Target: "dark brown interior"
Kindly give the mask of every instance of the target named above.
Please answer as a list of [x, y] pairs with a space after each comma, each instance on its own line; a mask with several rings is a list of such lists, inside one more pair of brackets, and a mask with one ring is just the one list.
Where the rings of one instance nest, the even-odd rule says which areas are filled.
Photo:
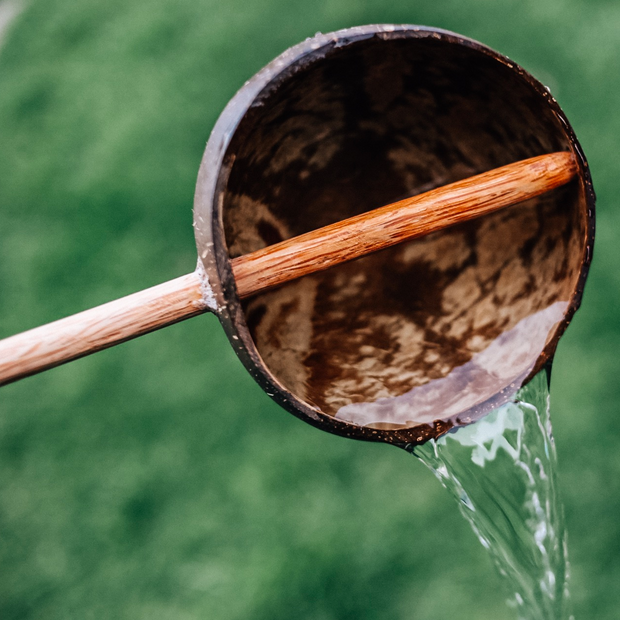
[[[243, 302], [247, 324], [263, 361], [282, 385], [311, 406], [350, 423], [378, 428], [405, 428], [436, 419], [467, 420], [478, 405], [501, 391], [514, 391], [552, 351], [555, 337], [576, 287], [583, 260], [586, 231], [584, 190], [579, 181], [498, 213], [302, 279]], [[224, 196], [224, 228], [231, 258], [362, 212], [520, 159], [571, 148], [564, 128], [542, 94], [513, 68], [477, 49], [432, 38], [381, 40], [372, 38], [335, 50], [297, 70], [290, 78], [272, 88], [261, 104], [244, 117], [237, 133], [245, 138], [234, 145], [234, 161]]]

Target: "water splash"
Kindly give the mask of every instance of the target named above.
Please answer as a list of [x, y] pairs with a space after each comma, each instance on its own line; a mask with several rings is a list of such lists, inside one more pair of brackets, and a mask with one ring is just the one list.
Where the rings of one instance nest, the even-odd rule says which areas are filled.
[[543, 370], [529, 384], [518, 391], [513, 400], [494, 410], [476, 423], [455, 430], [415, 448], [412, 452], [431, 469], [440, 481], [457, 499], [461, 511], [488, 552], [511, 590], [509, 604], [515, 607], [521, 620], [572, 620], [568, 588], [569, 568], [563, 510], [559, 500], [556, 479], [556, 455], [550, 419], [548, 381], [547, 372]]

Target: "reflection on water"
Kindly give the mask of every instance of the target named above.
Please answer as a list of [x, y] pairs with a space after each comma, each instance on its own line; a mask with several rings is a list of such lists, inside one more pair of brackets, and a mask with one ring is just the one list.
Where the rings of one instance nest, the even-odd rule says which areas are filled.
[[511, 591], [509, 603], [517, 609], [519, 618], [523, 620], [566, 620], [571, 618], [568, 590], [568, 566], [563, 510], [558, 498], [556, 479], [556, 456], [550, 419], [547, 373], [543, 370], [529, 384], [518, 391], [513, 399], [473, 424], [455, 429], [436, 440], [431, 440], [413, 449], [413, 453], [428, 466], [457, 500], [461, 511], [490, 555]]
[[385, 428], [411, 427], [420, 424], [431, 424], [435, 419], [450, 420], [456, 423], [468, 423], [489, 409], [476, 412], [489, 398], [504, 395], [509, 398], [528, 376], [544, 348], [549, 335], [565, 314], [568, 302], [558, 301], [548, 307], [521, 320], [511, 329], [503, 333], [484, 350], [475, 354], [470, 361], [454, 369], [445, 377], [433, 380], [400, 396], [389, 398], [381, 398], [371, 403], [353, 403], [340, 408], [335, 417], [351, 423], [363, 426], [378, 426]]

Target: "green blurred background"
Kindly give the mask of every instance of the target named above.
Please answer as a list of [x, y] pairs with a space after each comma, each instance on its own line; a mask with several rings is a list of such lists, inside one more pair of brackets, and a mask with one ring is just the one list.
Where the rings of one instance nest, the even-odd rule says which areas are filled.
[[[620, 126], [620, 3], [603, 0], [445, 0], [321, 0], [304, 3], [287, 0], [31, 0], [18, 4], [2, 1], [0, 15], [17, 14], [5, 31], [0, 50], [0, 338], [191, 271], [195, 263], [191, 211], [195, 179], [204, 145], [219, 113], [241, 84], [285, 48], [317, 32], [373, 22], [418, 23], [450, 29], [477, 39], [512, 57], [550, 86], [573, 125], [589, 159], [599, 200], [597, 245], [583, 306], [560, 345], [553, 376], [552, 405], [569, 533], [576, 618], [617, 619], [620, 598], [620, 434], [617, 425], [620, 267], [617, 142]], [[0, 390], [0, 619], [217, 619], [510, 619], [501, 584], [483, 550], [443, 489], [414, 458], [389, 446], [360, 443], [318, 432], [279, 409], [252, 381], [233, 354], [215, 317], [205, 315]]]

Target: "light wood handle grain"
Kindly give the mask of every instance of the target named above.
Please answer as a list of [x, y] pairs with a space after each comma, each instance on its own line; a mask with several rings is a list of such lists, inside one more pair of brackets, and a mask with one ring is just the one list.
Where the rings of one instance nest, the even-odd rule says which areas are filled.
[[0, 386], [56, 366], [205, 312], [207, 308], [203, 300], [200, 276], [195, 272], [159, 285], [5, 339], [0, 341]]
[[[232, 268], [240, 297], [245, 298], [283, 283], [482, 215], [536, 196], [568, 182], [577, 172], [577, 163], [570, 153], [561, 152], [537, 157], [505, 166], [333, 224], [232, 260]], [[209, 307], [203, 299], [201, 276], [196, 272], [120, 299], [0, 341], [0, 386], [208, 311]]]

